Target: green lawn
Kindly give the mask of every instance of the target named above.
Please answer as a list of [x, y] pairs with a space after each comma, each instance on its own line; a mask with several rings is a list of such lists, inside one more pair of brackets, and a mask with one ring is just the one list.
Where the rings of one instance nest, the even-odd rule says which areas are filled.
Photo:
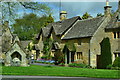
[[120, 73], [119, 73], [120, 71], [118, 70], [110, 70], [94, 69], [86, 69], [80, 68], [64, 67], [59, 67], [51, 66], [53, 67], [49, 66], [42, 66], [32, 65], [29, 67], [7, 67], [3, 66], [2, 69], [2, 75], [34, 75], [39, 76], [37, 75], [42, 76], [67, 76], [71, 77], [69, 76], [74, 77], [72, 76], [77, 77], [89, 77], [104, 78], [118, 78], [118, 77]]

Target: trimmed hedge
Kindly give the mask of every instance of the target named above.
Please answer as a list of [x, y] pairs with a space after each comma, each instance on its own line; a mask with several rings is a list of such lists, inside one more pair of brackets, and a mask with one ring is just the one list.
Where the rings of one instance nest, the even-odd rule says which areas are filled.
[[111, 51], [111, 47], [109, 38], [104, 38], [102, 42], [100, 43], [101, 49], [100, 63], [100, 64], [99, 68], [106, 69], [108, 65], [112, 64], [112, 58]]
[[86, 68], [91, 68], [91, 66], [85, 64], [79, 63], [80, 64], [75, 63], [71, 63], [70, 65], [69, 63], [69, 67], [73, 67]]

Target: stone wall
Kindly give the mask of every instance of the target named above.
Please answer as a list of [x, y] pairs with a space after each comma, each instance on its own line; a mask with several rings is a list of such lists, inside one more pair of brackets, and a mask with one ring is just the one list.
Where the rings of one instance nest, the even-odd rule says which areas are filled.
[[17, 43], [15, 43], [10, 50], [6, 53], [5, 66], [11, 66], [11, 62], [12, 60], [11, 56], [14, 52], [18, 52], [21, 56], [22, 60], [21, 58], [21, 66], [28, 66], [27, 63], [26, 54], [20, 47]]
[[110, 20], [112, 18], [109, 16], [105, 17], [104, 16], [104, 20], [96, 32], [93, 36], [90, 41], [90, 65], [94, 67], [98, 66], [97, 65], [97, 55], [101, 55], [101, 49], [100, 44], [105, 37], [108, 37], [106, 36], [105, 35], [105, 28]]
[[113, 63], [115, 59], [115, 55], [114, 54], [117, 49], [118, 49], [119, 43], [118, 43], [120, 40], [120, 39], [114, 39], [114, 35], [112, 31], [110, 32], [106, 32], [105, 35], [107, 37], [109, 37], [111, 46], [112, 59], [112, 61]]

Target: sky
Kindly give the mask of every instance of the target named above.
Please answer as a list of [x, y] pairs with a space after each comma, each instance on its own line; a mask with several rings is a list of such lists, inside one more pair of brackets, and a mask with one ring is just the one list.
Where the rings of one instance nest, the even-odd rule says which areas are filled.
[[[64, 2], [105, 2], [107, 0], [33, 0], [36, 1], [40, 2], [38, 1], [43, 2], [61, 2], [59, 1]], [[108, 0], [111, 2], [117, 2], [119, 0]]]
[[[81, 16], [82, 18], [82, 15], [86, 12], [88, 12], [91, 16], [95, 17], [98, 13], [100, 13], [104, 14], [104, 7], [106, 4], [106, 0], [38, 0], [40, 2], [47, 4], [52, 10], [53, 14], [51, 15], [54, 17], [55, 21], [59, 21], [59, 15], [60, 11], [65, 10], [63, 11], [67, 11], [67, 18], [71, 18], [77, 16]], [[118, 0], [109, 0], [109, 5], [113, 7], [112, 8], [111, 10], [115, 12], [118, 8]], [[18, 12], [18, 14], [22, 15], [20, 14], [24, 12]], [[29, 13], [30, 13], [30, 11], [26, 11]], [[34, 0], [34, 1], [38, 1], [36, 0]], [[75, 2], [72, 2], [73, 1]]]
[[[81, 16], [86, 12], [87, 12], [94, 17], [99, 13], [105, 14], [104, 13], [104, 7], [106, 4], [106, 2], [61, 2], [61, 6], [60, 7], [60, 2], [46, 2], [47, 5], [51, 7], [53, 12], [53, 16], [55, 19], [55, 21], [59, 21], [59, 15], [60, 11], [65, 10], [63, 11], [67, 11], [67, 18], [69, 18], [77, 16]], [[118, 8], [118, 2], [110, 2], [109, 5], [113, 7], [112, 8], [111, 10], [115, 12]]]
[[[32, 1], [37, 2], [61, 2], [59, 1], [64, 2], [103, 2], [107, 0], [0, 0], [3, 2], [13, 2], [17, 1], [24, 2], [29, 2], [31, 1], [34, 2]], [[111, 2], [117, 2], [119, 0], [108, 0]]]

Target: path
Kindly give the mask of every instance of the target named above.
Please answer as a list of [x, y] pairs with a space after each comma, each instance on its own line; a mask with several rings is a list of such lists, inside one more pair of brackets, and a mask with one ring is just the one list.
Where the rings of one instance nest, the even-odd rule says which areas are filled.
[[13, 76], [3, 75], [2, 77], [3, 79], [1, 80], [120, 80], [118, 79], [106, 79], [94, 78], [80, 77], [64, 77], [50, 76]]

